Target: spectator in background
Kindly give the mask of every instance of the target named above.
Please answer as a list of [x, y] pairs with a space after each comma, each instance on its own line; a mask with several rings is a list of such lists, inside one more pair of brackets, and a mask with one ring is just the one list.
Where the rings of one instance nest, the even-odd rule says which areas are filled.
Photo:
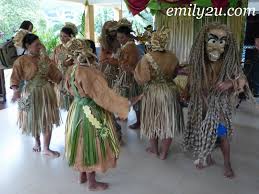
[[23, 48], [22, 43], [22, 38], [20, 38], [21, 36], [24, 37], [26, 33], [31, 33], [33, 29], [33, 25], [32, 22], [26, 20], [22, 22], [20, 26], [18, 31], [16, 33], [13, 38], [13, 42], [14, 41], [18, 57], [19, 56], [26, 54], [27, 54], [26, 49]]
[[[21, 23], [21, 24], [18, 31], [16, 33], [13, 38], [14, 45], [16, 48], [17, 56], [21, 56], [29, 53], [27, 49], [23, 47], [23, 38], [24, 38], [26, 34], [31, 33], [33, 29], [33, 25], [31, 21], [26, 20]], [[19, 89], [21, 92], [24, 85], [24, 80], [21, 80], [19, 87]]]
[[259, 36], [258, 34], [255, 38], [255, 47], [254, 49], [250, 49], [246, 51], [245, 62], [245, 73], [247, 77], [251, 90], [252, 90], [255, 97], [259, 97]]
[[22, 22], [20, 26], [20, 29], [29, 30], [27, 31], [32, 32], [33, 28], [33, 25], [31, 21], [26, 20]]

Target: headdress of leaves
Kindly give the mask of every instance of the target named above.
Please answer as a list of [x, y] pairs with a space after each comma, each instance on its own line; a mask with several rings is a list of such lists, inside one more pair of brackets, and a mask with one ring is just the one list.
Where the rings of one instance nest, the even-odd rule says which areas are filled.
[[151, 47], [152, 51], [162, 51], [166, 50], [166, 46], [168, 42], [169, 36], [169, 29], [164, 29], [164, 26], [162, 29], [152, 33], [151, 42]]
[[66, 51], [68, 56], [68, 60], [72, 60], [70, 59], [76, 60], [80, 63], [88, 63], [88, 65], [90, 65], [89, 58], [93, 58], [91, 57], [97, 58], [97, 57], [93, 52], [86, 40], [79, 39], [73, 38], [65, 44]]
[[129, 27], [132, 31], [132, 22], [131, 22], [125, 18], [123, 18], [119, 20], [118, 23], [117, 28], [124, 26]]

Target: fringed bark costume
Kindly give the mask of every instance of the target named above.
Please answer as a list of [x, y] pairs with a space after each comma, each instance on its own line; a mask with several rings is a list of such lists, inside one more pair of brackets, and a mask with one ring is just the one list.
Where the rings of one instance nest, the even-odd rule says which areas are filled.
[[173, 138], [176, 131], [182, 132], [184, 126], [182, 109], [179, 102], [179, 92], [176, 85], [173, 80], [176, 75], [176, 71], [178, 64], [178, 60], [174, 54], [164, 49], [168, 39], [168, 34], [165, 30], [161, 32], [154, 32], [151, 39], [151, 52], [145, 55], [135, 69], [135, 78], [138, 83], [144, 86], [143, 93], [144, 91], [144, 96], [142, 100], [141, 123], [141, 134], [151, 139], [157, 138], [162, 139]]
[[101, 49], [99, 58], [99, 62], [101, 66], [101, 70], [104, 74], [108, 82], [109, 87], [113, 87], [115, 81], [119, 75], [119, 64], [116, 55], [117, 52], [120, 47], [120, 45], [116, 37], [116, 30], [118, 22], [114, 21], [108, 21], [103, 25], [102, 32], [100, 39]]
[[19, 114], [18, 123], [20, 128], [24, 133], [29, 134], [35, 137], [41, 133], [45, 133], [46, 129], [51, 131], [54, 124], [58, 126], [60, 121], [59, 112], [57, 104], [56, 96], [52, 85], [49, 81], [57, 83], [61, 82], [62, 76], [61, 72], [56, 68], [56, 66], [47, 56], [43, 55], [39, 58], [34, 56], [29, 55], [25, 55], [18, 58], [15, 62], [13, 67], [13, 71], [11, 77], [11, 87], [18, 87], [21, 81], [25, 80], [24, 88], [22, 91], [21, 97], [18, 102], [19, 110]]
[[[68, 58], [66, 54], [66, 49], [64, 44], [62, 43], [55, 48], [53, 54], [53, 59], [55, 62], [58, 68], [62, 73], [63, 77], [65, 77], [67, 71], [69, 66], [73, 65], [73, 61], [69, 61], [67, 60]], [[64, 86], [64, 79], [62, 79], [62, 81], [58, 84], [55, 87], [56, 94], [57, 96], [58, 106], [62, 109], [68, 111], [69, 108], [73, 100], [73, 98], [67, 91]], [[72, 30], [74, 35], [78, 34], [77, 33], [77, 29], [75, 25], [71, 23], [66, 23], [64, 27], [64, 28], [68, 28]]]
[[[240, 57], [238, 52], [236, 43], [231, 32], [225, 25], [217, 24], [210, 24], [203, 27], [196, 39], [191, 50], [190, 59], [189, 63], [191, 66], [189, 81], [188, 83], [190, 99], [188, 110], [188, 116], [187, 129], [185, 135], [185, 146], [189, 149], [193, 149], [198, 156], [196, 163], [206, 165], [206, 159], [214, 149], [216, 141], [218, 137], [230, 137], [232, 133], [232, 112], [235, 104], [234, 97], [236, 97], [238, 93], [245, 91], [250, 96], [250, 91], [246, 83], [246, 79], [242, 71], [240, 64]], [[225, 90], [222, 89], [222, 86], [227, 83], [231, 86]], [[228, 130], [221, 130], [222, 127]]]
[[[69, 94], [64, 87], [64, 78], [59, 85], [58, 83], [55, 87], [55, 89], [57, 97], [58, 105], [61, 109], [66, 110], [68, 110], [73, 100], [73, 97], [70, 95]], [[69, 66], [64, 65], [64, 63], [67, 58], [65, 55], [65, 48], [61, 43], [59, 46], [55, 48], [53, 55], [53, 58], [58, 68], [61, 72], [63, 76], [65, 76]]]
[[139, 93], [139, 89], [137, 84], [132, 73], [130, 71], [126, 70], [125, 71], [125, 67], [132, 69], [136, 69], [135, 68], [140, 59], [140, 55], [139, 54], [138, 49], [133, 41], [129, 41], [124, 45], [123, 45], [121, 49], [119, 54], [118, 61], [120, 65], [119, 75], [115, 86], [115, 90], [119, 88], [119, 90], [120, 94], [126, 97], [131, 97], [135, 96]]
[[[132, 39], [129, 39], [125, 44], [121, 46], [121, 47], [118, 51], [115, 56], [117, 58], [119, 66], [120, 66], [119, 75], [114, 86], [114, 89], [122, 95], [129, 98], [135, 96], [139, 94], [139, 89], [137, 84], [131, 71], [133, 71], [135, 68], [140, 59], [140, 54], [137, 47]], [[128, 27], [132, 32], [132, 24], [127, 20], [123, 18], [123, 19], [120, 20], [118, 24], [118, 28], [123, 27]]]
[[66, 125], [66, 143], [65, 154], [70, 166], [73, 166], [77, 171], [89, 173], [95, 171], [104, 172], [111, 168], [115, 167], [117, 159], [119, 155], [119, 145], [115, 131], [114, 122], [111, 116], [111, 113], [115, 113], [121, 118], [127, 118], [129, 107], [129, 101], [125, 98], [119, 96], [112, 91], [108, 86], [103, 74], [98, 70], [96, 68], [93, 62], [93, 55], [87, 46], [82, 43], [84, 42], [77, 39], [73, 39], [68, 44], [68, 50], [79, 63], [74, 66], [69, 68], [67, 76], [66, 84], [69, 92], [74, 96], [74, 100], [69, 110]]

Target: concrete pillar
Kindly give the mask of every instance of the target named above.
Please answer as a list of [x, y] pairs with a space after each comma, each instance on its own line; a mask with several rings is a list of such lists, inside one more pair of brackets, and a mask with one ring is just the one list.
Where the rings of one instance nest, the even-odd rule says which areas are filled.
[[114, 20], [118, 21], [119, 20], [123, 17], [123, 14], [121, 9], [119, 8], [114, 8]]
[[88, 5], [86, 6], [85, 7], [85, 33], [86, 33], [85, 35], [87, 39], [90, 39], [94, 41], [95, 39], [95, 35], [94, 18], [94, 6], [92, 5]]

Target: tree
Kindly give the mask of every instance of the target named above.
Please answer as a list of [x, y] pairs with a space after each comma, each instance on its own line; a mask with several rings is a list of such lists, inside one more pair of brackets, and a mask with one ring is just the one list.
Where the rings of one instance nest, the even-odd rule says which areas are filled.
[[142, 33], [146, 30], [143, 28], [149, 25], [153, 25], [153, 17], [150, 12], [146, 11], [147, 10], [142, 11], [139, 15], [133, 16], [132, 13], [127, 10], [125, 10], [123, 14], [123, 17], [125, 17], [130, 21], [133, 23], [132, 26], [133, 30], [137, 33], [135, 34]]
[[33, 23], [35, 23], [38, 19], [38, 17], [40, 13], [40, 4], [39, 0], [10, 0], [1, 0], [0, 3], [0, 32], [4, 32], [4, 39], [7, 39], [12, 37], [14, 33], [19, 27], [22, 21], [25, 20], [29, 20]]
[[57, 24], [50, 28], [48, 28], [47, 23], [47, 21], [43, 18], [42, 18], [38, 21], [37, 26], [40, 26], [35, 33], [37, 35], [38, 35], [41, 41], [44, 45], [46, 47], [48, 55], [49, 54], [51, 54], [56, 46], [58, 45], [59, 41], [58, 33], [63, 26], [62, 24]]
[[[147, 11], [145, 11], [141, 12], [141, 15], [138, 15], [134, 17], [133, 16], [128, 10], [124, 10], [123, 13], [123, 17], [127, 18], [129, 21], [133, 22], [133, 26], [132, 24], [133, 30], [137, 33], [143, 33], [144, 31], [144, 27], [146, 27], [148, 25], [152, 25], [153, 23], [153, 16]], [[97, 39], [100, 36], [103, 24], [107, 21], [110, 20], [114, 20], [114, 10], [110, 7], [100, 7], [100, 8], [95, 10], [95, 34]]]
[[106, 7], [101, 7], [98, 9], [96, 9], [95, 14], [95, 35], [97, 38], [101, 35], [102, 27], [106, 21], [113, 20], [114, 20], [114, 13], [112, 8]]

